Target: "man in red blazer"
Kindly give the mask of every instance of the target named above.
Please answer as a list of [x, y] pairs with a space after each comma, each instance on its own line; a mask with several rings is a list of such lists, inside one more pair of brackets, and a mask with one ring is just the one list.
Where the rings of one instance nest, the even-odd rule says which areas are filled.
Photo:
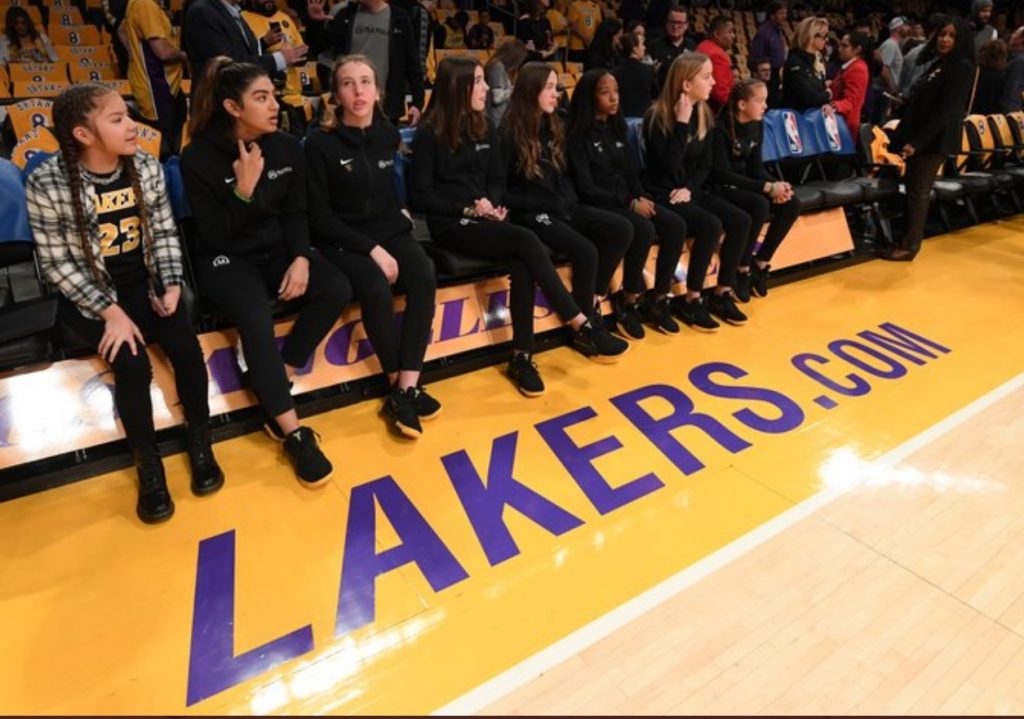
[[839, 56], [843, 67], [831, 83], [832, 103], [837, 113], [844, 117], [852, 136], [856, 137], [859, 130], [862, 110], [870, 83], [870, 72], [864, 54], [869, 42], [866, 36], [855, 31], [843, 36], [839, 45]]
[[731, 66], [731, 60], [727, 52], [731, 50], [735, 41], [735, 32], [733, 20], [723, 16], [715, 16], [708, 26], [708, 37], [697, 46], [696, 51], [708, 55], [712, 62], [714, 83], [709, 102], [713, 110], [717, 111], [726, 104], [735, 82]]

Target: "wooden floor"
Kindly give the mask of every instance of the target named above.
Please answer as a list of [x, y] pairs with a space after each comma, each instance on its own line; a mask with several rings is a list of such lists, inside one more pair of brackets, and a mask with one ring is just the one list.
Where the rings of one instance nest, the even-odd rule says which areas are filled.
[[873, 473], [850, 467], [859, 486], [711, 576], [487, 708], [486, 714], [702, 713], [707, 714], [789, 713], [812, 714], [1021, 714], [1024, 708], [1024, 473], [1024, 392], [1022, 388], [919, 450], [888, 471]]

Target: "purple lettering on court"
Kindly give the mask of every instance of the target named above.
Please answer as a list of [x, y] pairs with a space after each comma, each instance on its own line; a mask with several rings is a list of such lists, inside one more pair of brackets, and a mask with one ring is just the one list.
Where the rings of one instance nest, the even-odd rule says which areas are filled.
[[350, 350], [355, 329], [363, 323], [360, 318], [344, 324], [330, 335], [325, 345], [325, 358], [328, 363], [334, 366], [347, 366], [366, 359], [374, 355], [374, 350], [369, 340], [364, 338], [357, 342], [354, 356], [350, 357]]
[[862, 331], [857, 335], [876, 344], [903, 358], [911, 361], [920, 366], [926, 363], [911, 352], [916, 353], [933, 360], [939, 356], [932, 352], [929, 348], [936, 350], [944, 354], [951, 352], [952, 350], [891, 323], [880, 324], [880, 328], [889, 334], [884, 335], [871, 331]]
[[518, 434], [513, 432], [496, 438], [493, 442], [490, 462], [487, 469], [486, 486], [464, 449], [442, 457], [442, 462], [456, 491], [490, 564], [493, 566], [519, 554], [519, 549], [502, 517], [506, 506], [513, 508], [554, 535], [560, 535], [582, 525], [583, 521], [514, 478], [513, 470]]
[[[874, 376], [889, 379], [895, 379], [907, 375], [907, 368], [894, 359], [870, 346], [851, 340], [842, 339], [831, 342], [827, 348], [838, 357]], [[880, 368], [856, 356], [851, 354], [850, 350], [857, 350], [876, 359], [885, 365], [885, 368]]]
[[[752, 445], [734, 433], [710, 415], [694, 411], [695, 407], [691, 399], [679, 389], [669, 385], [655, 384], [640, 388], [612, 398], [611, 403], [632, 423], [686, 476], [701, 470], [705, 465], [671, 434], [672, 430], [685, 426], [692, 426], [699, 429], [731, 453], [736, 454]], [[641, 402], [656, 397], [664, 400], [671, 406], [671, 412], [658, 420], [641, 406]]]
[[[375, 580], [379, 576], [410, 563], [416, 564], [436, 593], [467, 578], [468, 574], [391, 476], [386, 475], [376, 480], [354, 487], [351, 492], [336, 623], [336, 636], [341, 635], [373, 622], [375, 617]], [[401, 542], [396, 546], [377, 553], [376, 507], [378, 503]]]
[[597, 413], [591, 407], [585, 407], [535, 425], [538, 432], [595, 508], [603, 515], [661, 488], [663, 484], [654, 473], [648, 473], [619, 487], [611, 487], [593, 465], [593, 460], [622, 448], [621, 442], [611, 435], [590, 444], [579, 446], [568, 436], [567, 428], [596, 417]]
[[469, 298], [465, 297], [456, 298], [442, 303], [442, 315], [439, 341], [446, 341], [475, 334], [480, 331], [480, 324], [479, 317], [474, 323], [466, 332], [461, 331], [465, 305]]
[[[545, 318], [552, 314], [554, 310], [549, 300], [539, 288], [535, 289], [534, 302], [534, 319], [536, 320]], [[538, 314], [537, 309], [539, 308], [543, 311]]]
[[818, 364], [829, 364], [829, 359], [813, 353], [803, 353], [793, 357], [791, 361], [794, 367], [812, 379], [829, 388], [841, 394], [848, 396], [861, 396], [871, 391], [871, 385], [857, 375], [850, 373], [845, 376], [852, 384], [844, 385], [831, 379], [809, 366], [811, 363]]
[[503, 289], [496, 292], [488, 293], [487, 298], [487, 306], [485, 314], [485, 330], [492, 330], [509, 325], [511, 321], [510, 315], [508, 307], [509, 303], [509, 289]]
[[314, 646], [312, 627], [307, 625], [244, 653], [234, 657], [235, 559], [235, 530], [202, 540], [199, 545], [188, 674], [187, 702], [189, 706], [267, 671], [276, 665], [311, 651]]
[[774, 406], [781, 415], [774, 418], [767, 418], [746, 407], [733, 413], [734, 417], [748, 427], [764, 433], [783, 433], [799, 427], [804, 419], [804, 412], [793, 400], [776, 391], [760, 387], [722, 385], [712, 379], [713, 374], [723, 374], [733, 379], [740, 379], [747, 376], [748, 372], [737, 366], [722, 362], [715, 362], [700, 365], [692, 369], [688, 376], [691, 383], [698, 389], [711, 396], [733, 399], [746, 399], [760, 401]]
[[219, 394], [228, 394], [242, 389], [242, 381], [233, 346], [214, 350], [210, 355], [207, 362], [210, 377]]

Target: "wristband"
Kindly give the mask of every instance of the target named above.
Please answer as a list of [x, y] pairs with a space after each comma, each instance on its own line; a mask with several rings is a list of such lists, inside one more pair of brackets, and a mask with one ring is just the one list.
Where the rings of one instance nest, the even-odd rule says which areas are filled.
[[233, 190], [234, 195], [240, 200], [249, 205], [252, 201], [251, 197], [247, 198], [239, 192], [236, 186]]

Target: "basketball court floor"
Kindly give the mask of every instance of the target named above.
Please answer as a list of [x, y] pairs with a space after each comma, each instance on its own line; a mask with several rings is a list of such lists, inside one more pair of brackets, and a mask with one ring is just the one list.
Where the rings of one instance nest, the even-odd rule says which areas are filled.
[[710, 335], [650, 336], [616, 366], [594, 365], [562, 347], [537, 357], [549, 390], [541, 400], [523, 400], [495, 366], [431, 385], [446, 409], [415, 444], [386, 433], [374, 400], [309, 418], [337, 467], [330, 484], [316, 492], [299, 487], [274, 442], [260, 432], [216, 444], [228, 484], [212, 498], [191, 497], [183, 455], [165, 460], [178, 510], [170, 524], [146, 528], [134, 517], [134, 476], [128, 469], [0, 504], [0, 713], [813, 713], [1024, 713], [1024, 236], [1024, 216], [930, 239], [914, 264], [871, 262], [780, 287], [750, 306], [751, 324]]

